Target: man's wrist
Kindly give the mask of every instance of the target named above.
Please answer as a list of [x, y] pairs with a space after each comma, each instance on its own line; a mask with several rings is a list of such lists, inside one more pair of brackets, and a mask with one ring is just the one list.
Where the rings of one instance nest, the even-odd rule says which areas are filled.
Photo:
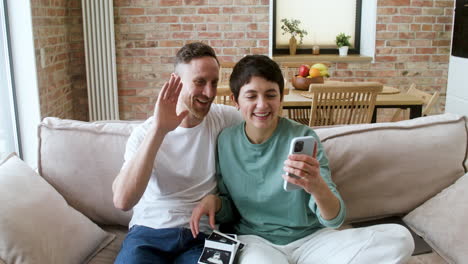
[[152, 127], [151, 125], [150, 133], [152, 133], [152, 136], [160, 136], [164, 137], [171, 131], [169, 130], [164, 128], [155, 123], [153, 123]]

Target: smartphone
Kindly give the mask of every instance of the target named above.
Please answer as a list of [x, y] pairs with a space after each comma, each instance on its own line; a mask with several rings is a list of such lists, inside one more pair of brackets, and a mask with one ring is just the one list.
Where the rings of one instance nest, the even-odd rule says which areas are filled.
[[[304, 137], [297, 137], [292, 139], [291, 142], [290, 146], [289, 155], [294, 154], [305, 154], [311, 156], [313, 155], [313, 153], [316, 142], [315, 138], [312, 136], [308, 136]], [[297, 185], [287, 182], [285, 179], [284, 182], [283, 187], [285, 191], [290, 191], [295, 190], [303, 188]], [[301, 178], [291, 173], [288, 173], [288, 176], [297, 178]]]

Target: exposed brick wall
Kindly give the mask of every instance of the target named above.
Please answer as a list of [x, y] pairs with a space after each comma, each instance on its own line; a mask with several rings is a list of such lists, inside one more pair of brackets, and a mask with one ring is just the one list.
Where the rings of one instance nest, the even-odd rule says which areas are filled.
[[88, 99], [87, 92], [85, 50], [84, 46], [83, 25], [81, 0], [68, 0], [68, 9], [67, 26], [69, 30], [68, 35], [69, 33], [68, 39], [70, 47], [69, 53], [70, 55], [69, 68], [68, 72], [72, 81], [72, 91], [73, 103], [74, 119], [81, 120], [89, 120]]
[[[120, 107], [121, 119], [141, 119], [151, 115], [155, 99], [162, 84], [173, 69], [173, 58], [178, 48], [189, 41], [200, 40], [211, 45], [216, 49], [221, 61], [236, 61], [246, 54], [268, 54], [269, 1], [262, 0], [115, 0], [116, 36]], [[444, 107], [452, 23], [453, 0], [446, 1], [410, 0], [379, 0], [378, 4], [377, 25], [376, 56], [375, 63], [333, 63], [330, 71], [334, 79], [349, 80], [371, 80], [397, 87], [404, 91], [414, 82], [423, 90], [443, 92], [435, 112], [442, 112]]]
[[378, 81], [388, 85], [400, 88], [402, 91], [406, 91], [413, 82], [418, 88], [429, 92], [440, 91], [442, 95], [439, 100], [433, 112], [440, 113], [444, 111], [445, 105], [445, 96], [447, 85], [448, 64], [451, 40], [454, 1], [403, 0], [379, 0], [377, 14], [376, 57], [375, 63], [363, 64], [345, 64], [337, 63], [331, 76], [346, 80], [369, 80]]
[[[151, 115], [159, 89], [172, 71], [175, 53], [182, 45], [192, 41], [202, 41], [214, 47], [221, 61], [236, 61], [246, 54], [268, 54], [269, 0], [114, 0], [114, 9], [120, 115], [121, 119], [144, 119]], [[444, 111], [454, 0], [378, 0], [376, 58], [375, 63], [333, 63], [330, 70], [333, 79], [379, 81], [385, 84], [397, 87], [404, 92], [414, 82], [421, 89], [431, 92], [438, 90], [442, 93], [434, 113], [439, 113]], [[84, 55], [80, 0], [32, 0], [34, 29], [40, 90], [42, 116], [49, 115], [86, 120], [88, 114], [84, 62]], [[46, 68], [42, 69], [39, 61], [40, 47], [46, 50]]]
[[[51, 116], [74, 119], [87, 120], [87, 102], [84, 60], [83, 39], [81, 20], [81, 1], [77, 0], [51, 0], [47, 1], [41, 0], [31, 0], [33, 29], [35, 48], [37, 74], [39, 90], [41, 117]], [[41, 62], [41, 50], [43, 50], [44, 60], [44, 66]]]
[[192, 41], [202, 41], [212, 46], [216, 51], [221, 61], [237, 61], [245, 54], [268, 54], [269, 0], [131, 0], [114, 0], [119, 96], [120, 115], [121, 119], [143, 119], [152, 114], [157, 93], [162, 85], [168, 78], [173, 69], [174, 56], [181, 46]]

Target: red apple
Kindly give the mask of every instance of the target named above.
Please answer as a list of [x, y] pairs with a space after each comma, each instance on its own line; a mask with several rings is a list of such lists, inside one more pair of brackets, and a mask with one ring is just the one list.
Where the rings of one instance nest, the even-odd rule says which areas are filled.
[[309, 65], [301, 65], [299, 68], [299, 75], [303, 77], [307, 77], [309, 75], [309, 71], [310, 69]]

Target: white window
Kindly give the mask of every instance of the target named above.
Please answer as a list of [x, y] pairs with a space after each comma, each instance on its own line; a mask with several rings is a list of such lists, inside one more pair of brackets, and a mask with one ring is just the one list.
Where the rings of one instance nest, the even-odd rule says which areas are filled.
[[342, 32], [351, 36], [351, 45], [349, 53], [373, 56], [374, 51], [376, 15], [377, 0], [331, 0], [327, 1], [309, 0], [270, 0], [271, 27], [270, 32], [271, 51], [272, 55], [285, 54], [289, 53], [288, 43], [291, 35], [287, 33], [283, 34], [281, 27], [283, 18], [289, 19], [296, 19], [301, 20], [300, 29], [306, 30], [308, 34], [304, 36], [303, 43], [298, 46], [297, 54], [311, 54], [313, 45], [319, 45], [321, 54], [338, 54], [335, 42], [336, 35]]
[[[1, 78], [0, 91], [2, 102], [0, 102], [1, 108], [1, 122], [0, 126], [3, 132], [2, 136], [4, 149], [8, 152], [15, 151], [21, 154], [21, 158], [29, 165], [33, 168], [37, 168], [38, 141], [37, 132], [37, 128], [40, 121], [40, 112], [34, 49], [34, 45], [32, 29], [31, 6], [31, 0], [0, 0], [2, 16], [0, 20], [2, 27], [2, 34], [1, 40], [4, 46], [2, 46], [3, 54], [9, 55], [0, 57], [2, 68], [6, 78]], [[6, 32], [8, 32], [8, 42], [6, 40]], [[16, 102], [17, 109], [14, 108], [14, 102]], [[5, 48], [8, 43], [8, 53]], [[3, 109], [9, 109], [5, 112]]]
[[5, 9], [3, 1], [0, 1], [0, 96], [0, 160], [6, 157], [6, 155], [12, 152], [16, 152], [20, 155], [20, 151], [16, 121], [13, 90], [11, 78], [12, 77], [11, 73], [9, 51], [7, 28]]

